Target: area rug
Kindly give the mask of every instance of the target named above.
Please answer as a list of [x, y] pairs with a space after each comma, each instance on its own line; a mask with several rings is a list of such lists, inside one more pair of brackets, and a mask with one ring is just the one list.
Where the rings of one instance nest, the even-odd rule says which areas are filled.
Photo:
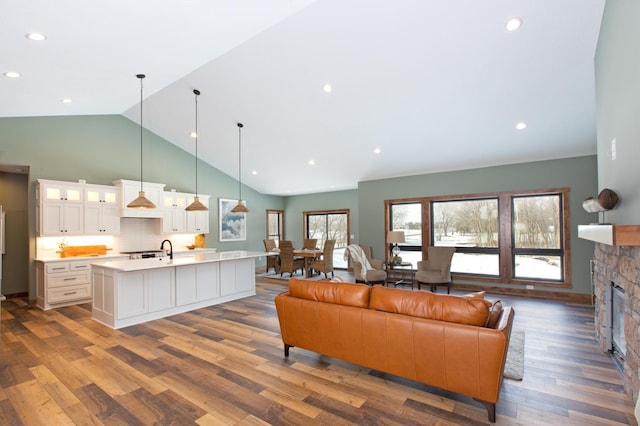
[[[271, 273], [260, 273], [256, 274], [256, 277], [271, 279], [287, 281], [291, 278], [289, 273], [284, 273], [282, 277], [279, 273], [269, 272]], [[314, 280], [318, 280], [325, 279], [324, 274], [317, 274], [307, 279]], [[345, 276], [337, 271], [334, 276], [342, 276], [344, 281], [348, 281], [352, 279], [347, 275]], [[294, 278], [305, 278], [304, 274], [298, 272], [293, 275]], [[329, 274], [328, 278], [331, 279], [333, 275]]]
[[524, 371], [524, 353], [525, 335], [524, 330], [518, 329], [512, 330], [505, 364], [504, 377], [513, 380], [522, 380]]

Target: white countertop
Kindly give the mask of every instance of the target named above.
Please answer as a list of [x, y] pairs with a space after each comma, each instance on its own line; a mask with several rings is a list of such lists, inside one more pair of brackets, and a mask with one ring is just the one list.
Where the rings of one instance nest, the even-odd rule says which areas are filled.
[[230, 251], [215, 253], [209, 252], [199, 253], [189, 256], [182, 256], [174, 259], [164, 258], [154, 258], [126, 260], [100, 261], [92, 263], [92, 265], [98, 266], [122, 272], [126, 272], [150, 269], [191, 265], [200, 263], [217, 262], [259, 257], [268, 255], [264, 252], [242, 251]]

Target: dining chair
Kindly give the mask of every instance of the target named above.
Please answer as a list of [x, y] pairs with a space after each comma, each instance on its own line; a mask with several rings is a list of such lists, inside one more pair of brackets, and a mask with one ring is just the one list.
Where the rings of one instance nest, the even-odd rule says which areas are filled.
[[336, 242], [336, 240], [326, 240], [324, 244], [323, 249], [322, 258], [311, 261], [310, 268], [324, 274], [327, 279], [329, 271], [335, 278], [333, 263], [333, 253]]
[[284, 272], [289, 272], [291, 277], [299, 268], [304, 273], [304, 260], [301, 258], [294, 258], [293, 251], [293, 245], [291, 241], [285, 240], [281, 240], [279, 245], [280, 251], [280, 271], [281, 277]]
[[[269, 272], [269, 268], [273, 268], [275, 273], [279, 272], [278, 271], [277, 262], [278, 256], [266, 256], [266, 272]], [[263, 242], [266, 252], [272, 252], [276, 247], [275, 240], [265, 239]]]
[[450, 294], [451, 284], [451, 273], [450, 273], [452, 258], [456, 249], [455, 247], [437, 247], [431, 246], [427, 247], [427, 260], [418, 261], [415, 276], [419, 291], [422, 285], [428, 285], [431, 291], [435, 292], [438, 286], [443, 285], [447, 285], [447, 293]]
[[317, 249], [317, 239], [304, 239], [303, 242], [303, 249], [306, 249], [313, 250]]

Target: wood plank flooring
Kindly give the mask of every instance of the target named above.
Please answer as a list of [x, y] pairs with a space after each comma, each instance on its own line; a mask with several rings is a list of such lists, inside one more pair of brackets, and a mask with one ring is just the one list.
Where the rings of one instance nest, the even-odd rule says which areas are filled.
[[[256, 296], [115, 331], [92, 321], [88, 304], [44, 312], [17, 298], [2, 303], [0, 330], [0, 425], [310, 425], [488, 425], [486, 409], [471, 399], [292, 347], [289, 359], [285, 359], [272, 297], [286, 288], [286, 282], [259, 278]], [[632, 403], [623, 391], [621, 377], [608, 355], [601, 352], [594, 338], [593, 307], [565, 303], [490, 296], [516, 308], [514, 327], [526, 330], [524, 381], [505, 380], [497, 410], [497, 423], [501, 425], [597, 425], [636, 424]]]

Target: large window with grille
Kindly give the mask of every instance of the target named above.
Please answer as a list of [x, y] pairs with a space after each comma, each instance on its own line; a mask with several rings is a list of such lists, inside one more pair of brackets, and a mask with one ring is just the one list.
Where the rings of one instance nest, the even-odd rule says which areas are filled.
[[455, 196], [428, 197], [417, 199], [386, 201], [387, 231], [404, 231], [406, 242], [399, 245], [401, 250], [401, 257], [415, 265], [419, 259], [425, 258], [427, 245], [456, 247], [451, 270], [459, 279], [508, 283], [537, 284], [564, 287], [570, 286], [570, 269], [567, 261], [570, 251], [569, 245], [568, 202], [569, 190], [565, 188]]
[[433, 246], [456, 246], [456, 251], [451, 267], [452, 272], [494, 276], [498, 277], [500, 272], [499, 221], [499, 200], [496, 196], [490, 198], [435, 201], [431, 202], [431, 231]]

